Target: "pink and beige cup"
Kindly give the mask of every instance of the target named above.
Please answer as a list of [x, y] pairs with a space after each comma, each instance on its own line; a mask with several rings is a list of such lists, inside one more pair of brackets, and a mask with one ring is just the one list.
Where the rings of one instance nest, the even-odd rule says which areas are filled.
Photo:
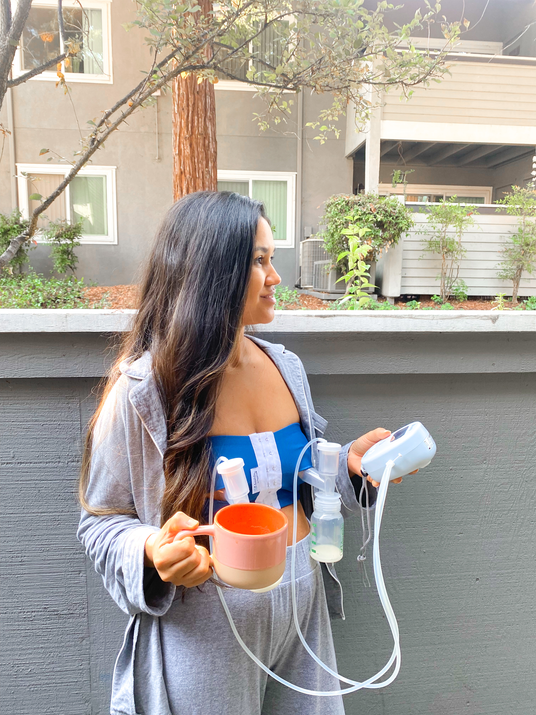
[[226, 583], [237, 588], [259, 591], [269, 590], [279, 584], [285, 571], [288, 524], [286, 516], [279, 510], [266, 505], [251, 503], [240, 503], [226, 506], [216, 513], [213, 525], [203, 525], [191, 530], [182, 531], [177, 534], [175, 540], [189, 536], [205, 534], [213, 536], [213, 551], [212, 558], [217, 577]]

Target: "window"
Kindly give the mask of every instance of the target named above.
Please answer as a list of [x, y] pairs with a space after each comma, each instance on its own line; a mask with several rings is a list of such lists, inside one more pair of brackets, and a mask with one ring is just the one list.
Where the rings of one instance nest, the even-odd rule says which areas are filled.
[[295, 173], [222, 171], [218, 171], [218, 190], [232, 191], [262, 201], [265, 205], [267, 214], [271, 222], [276, 246], [281, 247], [294, 247], [295, 197]]
[[[458, 203], [477, 204], [491, 204], [492, 198], [493, 187], [471, 186], [449, 186], [408, 184], [406, 187], [406, 202], [415, 203], [436, 203], [455, 195]], [[394, 187], [388, 184], [379, 184], [379, 191], [380, 195], [403, 195], [403, 186], [400, 184]]]
[[[109, 32], [110, 22], [110, 3], [103, 0], [87, 0], [83, 7], [72, 0], [65, 0], [63, 4], [63, 14], [66, 39], [80, 47], [79, 54], [64, 59], [61, 69], [69, 82], [73, 81], [111, 83], [111, 52]], [[15, 74], [21, 74], [39, 66], [62, 53], [65, 49], [59, 32], [57, 6], [49, 0], [34, 0], [22, 35], [20, 48], [15, 63]], [[56, 67], [37, 75], [37, 79], [57, 81]]]
[[[222, 62], [222, 66], [226, 68], [229, 72], [239, 80], [246, 80], [248, 71], [253, 67], [258, 59], [258, 69], [263, 69], [263, 61], [274, 67], [281, 63], [281, 58], [287, 42], [287, 38], [281, 34], [282, 26], [288, 27], [289, 22], [283, 21], [275, 25], [271, 25], [248, 44], [247, 58], [239, 57]], [[255, 86], [232, 80], [221, 71], [216, 74], [220, 80], [214, 87], [221, 89], [239, 89], [256, 91]]]
[[[92, 166], [81, 170], [64, 191], [51, 205], [39, 221], [39, 227], [43, 228], [51, 221], [66, 219], [73, 222], [82, 219], [83, 233], [82, 242], [92, 244], [117, 243], [115, 187], [115, 167], [100, 167]], [[23, 215], [28, 216], [41, 203], [36, 195], [47, 196], [58, 186], [69, 171], [70, 166], [41, 164], [33, 165], [17, 164], [19, 205]]]

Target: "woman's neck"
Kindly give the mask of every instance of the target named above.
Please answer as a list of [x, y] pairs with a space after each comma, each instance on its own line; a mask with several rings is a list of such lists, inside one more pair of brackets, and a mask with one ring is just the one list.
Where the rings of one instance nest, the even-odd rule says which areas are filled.
[[253, 347], [252, 342], [245, 334], [245, 329], [244, 326], [241, 330], [240, 336], [237, 342], [236, 348], [229, 364], [229, 368], [234, 369], [239, 369], [247, 365], [251, 360]]

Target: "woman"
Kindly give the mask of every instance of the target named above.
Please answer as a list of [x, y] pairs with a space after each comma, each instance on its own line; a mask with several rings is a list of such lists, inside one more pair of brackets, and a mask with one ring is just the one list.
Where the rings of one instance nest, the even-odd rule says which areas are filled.
[[[293, 525], [291, 482], [296, 457], [309, 439], [323, 434], [327, 422], [314, 412], [306, 376], [299, 359], [282, 347], [245, 335], [245, 325], [269, 323], [274, 317], [274, 288], [281, 281], [272, 264], [275, 243], [261, 203], [231, 192], [201, 192], [181, 198], [169, 211], [157, 235], [142, 286], [140, 308], [106, 392], [89, 429], [80, 492], [83, 509], [78, 535], [115, 602], [131, 617], [114, 672], [111, 711], [112, 715], [194, 715], [208, 712], [241, 715], [300, 713], [344, 713], [342, 698], [303, 696], [268, 678], [239, 647], [229, 627], [212, 581], [211, 558], [200, 537], [174, 540], [175, 534], [205, 520], [211, 467], [219, 454], [232, 457], [245, 452], [249, 468], [263, 470], [263, 459], [276, 464], [279, 481], [251, 496], [283, 509], [289, 521], [289, 535]], [[264, 595], [228, 588], [225, 595], [242, 638], [266, 665], [304, 688], [334, 690], [339, 682], [314, 664], [297, 639], [292, 622], [288, 565], [281, 585]], [[340, 585], [332, 565], [321, 567], [308, 556], [308, 518], [312, 511], [310, 487], [303, 485], [298, 512], [296, 557], [300, 619], [307, 641], [327, 664], [336, 666], [328, 614], [343, 616]], [[345, 517], [359, 510], [354, 485], [364, 502], [373, 505], [376, 483], [363, 488], [360, 473], [361, 455], [389, 432], [378, 429], [343, 447], [338, 484]]]

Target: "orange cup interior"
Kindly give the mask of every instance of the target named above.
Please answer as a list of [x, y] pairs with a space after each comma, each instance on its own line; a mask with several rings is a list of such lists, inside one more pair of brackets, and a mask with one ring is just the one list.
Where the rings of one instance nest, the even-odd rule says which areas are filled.
[[243, 503], [228, 506], [220, 510], [215, 517], [215, 521], [223, 528], [231, 532], [247, 535], [260, 535], [274, 533], [283, 528], [287, 522], [285, 515], [273, 508], [265, 505], [252, 503], [247, 504]]

